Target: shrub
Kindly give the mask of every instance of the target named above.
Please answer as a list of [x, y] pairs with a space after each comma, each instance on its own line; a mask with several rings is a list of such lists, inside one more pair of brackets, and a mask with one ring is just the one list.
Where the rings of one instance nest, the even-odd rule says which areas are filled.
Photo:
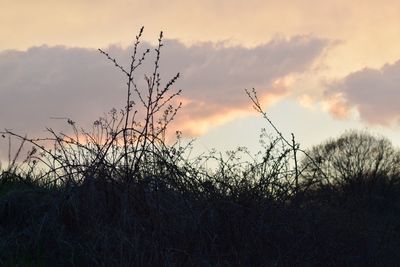
[[[158, 41], [154, 70], [145, 78], [147, 88], [138, 88], [135, 73], [147, 56], [149, 49], [137, 57], [143, 27], [135, 40], [131, 64], [126, 68], [105, 52], [100, 50], [126, 77], [127, 91], [126, 105], [118, 112], [115, 108], [106, 116], [96, 120], [91, 131], [78, 128], [73, 120], [67, 119], [73, 134], [57, 133], [49, 128], [50, 137], [45, 139], [31, 139], [9, 131], [1, 133], [21, 140], [20, 149], [0, 176], [0, 266], [263, 266], [391, 266], [399, 262], [400, 236], [399, 232], [400, 186], [396, 182], [399, 178], [398, 151], [386, 140], [354, 132], [306, 151], [301, 150], [294, 137], [289, 141], [278, 130], [261, 107], [255, 90], [247, 92], [256, 110], [264, 117], [275, 132], [275, 137], [263, 130], [260, 142], [263, 149], [255, 155], [251, 155], [246, 148], [240, 147], [223, 155], [215, 152], [189, 160], [184, 156], [191, 144], [183, 146], [178, 132], [176, 143], [168, 144], [165, 140], [166, 129], [180, 108], [171, 104], [180, 91], [172, 89], [179, 74], [162, 86], [158, 70], [162, 40], [162, 32]], [[383, 182], [373, 184], [373, 193], [364, 198], [350, 194], [343, 195], [338, 188], [344, 188], [360, 177]], [[17, 158], [24, 143], [34, 146], [20, 165]], [[308, 187], [316, 180], [322, 185], [329, 183], [330, 187]], [[206, 164], [213, 160], [217, 168], [208, 169]], [[298, 163], [299, 152], [305, 157]]]

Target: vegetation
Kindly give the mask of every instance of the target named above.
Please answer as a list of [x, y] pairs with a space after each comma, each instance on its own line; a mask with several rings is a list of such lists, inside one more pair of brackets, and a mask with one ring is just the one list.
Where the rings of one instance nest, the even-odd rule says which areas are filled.
[[[386, 139], [363, 132], [352, 131], [306, 151], [301, 150], [293, 137], [289, 141], [280, 133], [259, 104], [256, 91], [246, 91], [256, 110], [265, 118], [276, 134], [270, 136], [263, 130], [260, 140], [262, 150], [248, 159], [249, 153], [244, 147], [227, 152], [225, 156], [213, 153], [189, 160], [186, 156], [191, 144], [183, 145], [178, 131], [175, 144], [165, 142], [168, 126], [178, 112], [180, 105], [171, 105], [180, 93], [173, 88], [179, 73], [163, 86], [158, 72], [162, 45], [162, 32], [155, 53], [156, 59], [153, 71], [145, 79], [147, 88], [138, 88], [135, 74], [149, 54], [149, 50], [138, 56], [142, 28], [135, 40], [131, 64], [126, 68], [104, 51], [100, 51], [127, 77], [127, 104], [121, 111], [113, 110], [106, 117], [96, 120], [91, 131], [79, 129], [72, 120], [67, 120], [74, 134], [57, 133], [49, 128], [50, 138], [32, 139], [5, 130], [2, 137], [21, 140], [20, 150], [0, 173], [0, 266], [345, 266], [395, 266], [400, 260], [400, 151]], [[25, 159], [18, 160], [23, 146], [32, 145]], [[217, 167], [211, 170], [206, 168], [208, 161], [217, 161]]]

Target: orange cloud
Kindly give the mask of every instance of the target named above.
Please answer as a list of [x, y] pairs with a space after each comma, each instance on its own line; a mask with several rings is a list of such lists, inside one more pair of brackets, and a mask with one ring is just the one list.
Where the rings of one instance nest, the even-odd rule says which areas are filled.
[[[195, 137], [204, 134], [213, 128], [238, 118], [244, 117], [254, 113], [252, 106], [251, 100], [246, 98], [243, 89], [243, 94], [244, 102], [234, 106], [218, 105], [214, 103], [191, 100], [180, 98], [182, 105], [182, 109], [178, 115], [173, 125], [173, 129], [179, 130], [183, 132], [185, 136]], [[284, 77], [275, 80], [269, 89], [265, 90], [260, 90], [259, 100], [261, 105], [266, 109], [289, 94], [289, 86], [291, 82], [291, 77]]]
[[340, 119], [345, 119], [349, 117], [350, 112], [350, 108], [341, 94], [337, 94], [330, 96], [326, 101], [325, 99], [324, 105], [335, 118]]

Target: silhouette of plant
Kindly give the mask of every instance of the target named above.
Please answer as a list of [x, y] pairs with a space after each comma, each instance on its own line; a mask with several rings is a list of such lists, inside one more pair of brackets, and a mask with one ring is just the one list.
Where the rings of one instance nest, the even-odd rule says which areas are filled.
[[[148, 58], [150, 50], [138, 55], [143, 27], [133, 43], [133, 52], [129, 66], [123, 66], [103, 49], [99, 51], [125, 75], [127, 88], [126, 105], [120, 110], [114, 109], [94, 122], [90, 131], [79, 128], [73, 120], [67, 119], [72, 134], [59, 133], [49, 128], [50, 137], [44, 138], [30, 138], [7, 130], [1, 133], [10, 146], [15, 137], [20, 142], [15, 155], [9, 154], [8, 165], [0, 171], [0, 266], [293, 266], [396, 266], [400, 260], [399, 206], [400, 202], [400, 153], [387, 139], [375, 137], [362, 132], [350, 132], [308, 150], [302, 150], [292, 134], [291, 139], [285, 138], [260, 105], [255, 90], [246, 92], [256, 109], [273, 129], [275, 136], [262, 129], [260, 140], [261, 150], [253, 156], [244, 146], [222, 154], [215, 151], [190, 159], [186, 155], [192, 143], [183, 145], [179, 131], [175, 143], [169, 143], [165, 139], [167, 129], [180, 108], [180, 104], [173, 105], [181, 91], [174, 89], [179, 73], [162, 86], [159, 71], [163, 34], [159, 36], [154, 67], [144, 78], [145, 87], [139, 87], [137, 72]], [[20, 159], [27, 144], [32, 145], [25, 158]]]
[[400, 172], [400, 151], [394, 147], [387, 138], [374, 136], [366, 132], [353, 130], [347, 132], [335, 139], [331, 139], [322, 144], [313, 147], [307, 152], [313, 159], [312, 165], [308, 156], [302, 160], [301, 165], [304, 170], [302, 174], [305, 183], [310, 184], [340, 185], [340, 184], [371, 179], [378, 179], [378, 177], [387, 177], [387, 179], [398, 179]]
[[[47, 167], [39, 179], [52, 176], [52, 182], [59, 180], [74, 182], [79, 182], [86, 178], [96, 176], [106, 170], [110, 173], [106, 176], [116, 179], [136, 180], [141, 178], [141, 172], [145, 169], [148, 176], [151, 165], [156, 172], [158, 163], [169, 158], [179, 156], [183, 149], [172, 146], [170, 151], [165, 142], [167, 127], [171, 122], [180, 108], [181, 102], [176, 107], [171, 100], [181, 94], [181, 90], [174, 90], [173, 86], [179, 77], [179, 72], [162, 87], [159, 71], [160, 56], [163, 43], [163, 32], [159, 34], [158, 45], [155, 49], [156, 57], [152, 73], [144, 77], [148, 88], [138, 88], [136, 73], [150, 52], [149, 48], [140, 56], [138, 56], [138, 49], [144, 28], [142, 26], [133, 45], [133, 54], [128, 68], [119, 64], [117, 60], [99, 48], [100, 53], [104, 55], [125, 75], [127, 88], [126, 105], [119, 113], [114, 109], [109, 112], [109, 117], [102, 117], [95, 121], [91, 132], [78, 128], [73, 120], [67, 119], [73, 134], [57, 133], [51, 128], [47, 129], [51, 136], [46, 138], [29, 138], [7, 130], [3, 134], [16, 137], [24, 143], [31, 143], [33, 147], [24, 162], [38, 162]], [[10, 166], [16, 166], [15, 157]], [[48, 143], [53, 143], [53, 149], [49, 148]], [[170, 153], [172, 150], [180, 152], [174, 154]]]
[[253, 88], [251, 91], [246, 89], [244, 90], [252, 102], [253, 104], [253, 108], [262, 115], [262, 116], [274, 130], [278, 137], [278, 139], [282, 144], [282, 146], [287, 148], [287, 150], [291, 151], [293, 155], [292, 156], [292, 161], [293, 167], [290, 163], [288, 169], [292, 172], [291, 175], [294, 179], [294, 183], [293, 190], [294, 194], [298, 193], [299, 187], [299, 178], [303, 170], [299, 168], [298, 157], [298, 152], [301, 152], [307, 159], [310, 164], [315, 168], [319, 170], [319, 174], [323, 177], [326, 177], [326, 173], [322, 170], [314, 159], [307, 151], [300, 149], [300, 144], [295, 142], [295, 136], [292, 132], [290, 141], [286, 138], [283, 135], [275, 125], [263, 109], [259, 101], [256, 90]]

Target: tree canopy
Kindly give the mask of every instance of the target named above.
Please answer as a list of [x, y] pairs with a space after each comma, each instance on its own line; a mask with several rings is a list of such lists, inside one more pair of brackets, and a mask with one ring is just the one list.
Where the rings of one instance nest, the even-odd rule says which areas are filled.
[[331, 139], [319, 145], [315, 146], [308, 151], [309, 158], [304, 158], [301, 163], [303, 181], [309, 184], [340, 184], [361, 179], [382, 177], [393, 179], [399, 176], [400, 172], [400, 150], [394, 146], [387, 138], [379, 136], [375, 136], [365, 131], [359, 131], [353, 130], [344, 133], [337, 138]]

